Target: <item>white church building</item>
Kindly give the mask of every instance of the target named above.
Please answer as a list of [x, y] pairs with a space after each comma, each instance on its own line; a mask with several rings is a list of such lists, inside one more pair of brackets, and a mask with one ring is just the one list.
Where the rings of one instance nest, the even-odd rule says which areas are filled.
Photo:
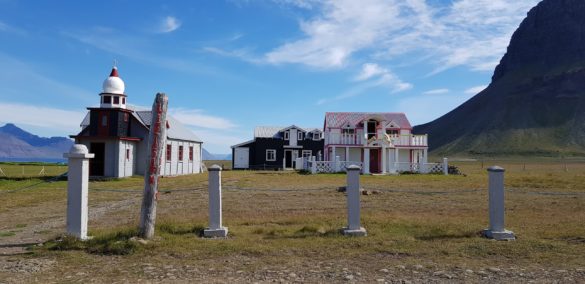
[[[127, 105], [127, 97], [123, 80], [119, 77], [117, 67], [114, 66], [108, 78], [104, 81], [102, 91], [100, 95], [100, 106], [86, 108], [89, 110], [81, 125], [82, 130], [76, 135], [69, 136], [77, 143], [86, 145], [90, 152], [95, 154], [95, 158], [90, 159], [90, 176], [97, 177], [126, 177], [136, 175], [144, 175], [147, 167], [148, 145], [148, 137], [152, 114], [150, 110], [135, 110]], [[167, 134], [166, 147], [162, 156], [161, 176], [172, 176], [198, 173], [202, 172], [202, 141], [192, 131], [167, 114]]]

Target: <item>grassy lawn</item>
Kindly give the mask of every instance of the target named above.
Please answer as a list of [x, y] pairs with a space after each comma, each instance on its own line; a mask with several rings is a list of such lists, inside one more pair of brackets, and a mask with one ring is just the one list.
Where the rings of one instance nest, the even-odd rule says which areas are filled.
[[[472, 269], [477, 271], [489, 267], [513, 267], [531, 270], [548, 269], [575, 269], [585, 267], [585, 164], [571, 163], [567, 172], [561, 163], [501, 163], [506, 169], [506, 227], [516, 233], [518, 240], [511, 242], [497, 242], [479, 238], [479, 232], [488, 226], [487, 205], [487, 164], [461, 162], [457, 164], [465, 175], [457, 176], [425, 175], [361, 176], [362, 187], [369, 190], [379, 190], [380, 194], [362, 196], [362, 223], [369, 235], [363, 238], [347, 238], [337, 232], [346, 224], [346, 196], [335, 189], [345, 185], [345, 174], [306, 175], [288, 172], [223, 171], [223, 224], [229, 228], [230, 238], [222, 240], [203, 239], [198, 236], [207, 224], [207, 174], [162, 179], [155, 240], [143, 245], [130, 240], [137, 228], [142, 188], [142, 177], [111, 181], [90, 183], [90, 215], [90, 234], [96, 238], [83, 244], [74, 240], [52, 241], [13, 258], [24, 260], [47, 259], [57, 263], [42, 273], [27, 278], [0, 271], [0, 276], [26, 281], [53, 281], [70, 274], [72, 280], [89, 278], [102, 282], [118, 279], [173, 280], [165, 272], [181, 279], [205, 279], [203, 274], [229, 283], [229, 276], [248, 275], [267, 270], [295, 271], [302, 274], [312, 270], [359, 270], [363, 281], [375, 281], [381, 269], [401, 265], [408, 266], [421, 265], [432, 270]], [[63, 232], [66, 201], [66, 182], [43, 183], [30, 189], [2, 193], [3, 189], [20, 187], [32, 181], [0, 182], [0, 195], [4, 203], [0, 210], [0, 243], [14, 242], [21, 232], [32, 230], [35, 237], [54, 240]], [[164, 271], [162, 279], [144, 269], [145, 262], [152, 266], [152, 271]], [[60, 218], [59, 222], [41, 232], [42, 224]], [[342, 280], [332, 276], [323, 282]], [[85, 273], [77, 275], [71, 271]]]

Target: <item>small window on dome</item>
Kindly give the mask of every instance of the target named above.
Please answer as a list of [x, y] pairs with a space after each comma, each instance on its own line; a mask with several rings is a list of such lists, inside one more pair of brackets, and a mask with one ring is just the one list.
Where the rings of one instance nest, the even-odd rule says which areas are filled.
[[126, 99], [124, 96], [122, 99], [122, 104], [126, 105], [124, 104], [126, 104]]
[[119, 97], [118, 96], [114, 96], [114, 103], [112, 104], [119, 104]]
[[103, 96], [103, 103], [106, 104], [110, 104], [111, 102], [111, 96]]

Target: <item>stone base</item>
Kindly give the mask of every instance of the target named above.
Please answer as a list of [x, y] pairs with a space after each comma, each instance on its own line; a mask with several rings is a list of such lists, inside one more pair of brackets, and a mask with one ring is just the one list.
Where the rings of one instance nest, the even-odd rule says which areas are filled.
[[367, 236], [367, 230], [366, 232], [365, 228], [361, 227], [358, 229], [350, 229], [347, 227], [345, 227], [341, 229], [341, 233], [346, 236], [357, 236], [355, 237]]
[[516, 238], [513, 232], [508, 230], [501, 231], [497, 232], [487, 229], [485, 229], [482, 233], [483, 236], [490, 239], [501, 240], [505, 240], [507, 241], [511, 240], [515, 240]]
[[226, 227], [222, 227], [218, 229], [212, 229], [208, 228], [204, 230], [204, 232], [203, 236], [207, 238], [223, 238], [227, 237], [228, 233], [228, 228]]

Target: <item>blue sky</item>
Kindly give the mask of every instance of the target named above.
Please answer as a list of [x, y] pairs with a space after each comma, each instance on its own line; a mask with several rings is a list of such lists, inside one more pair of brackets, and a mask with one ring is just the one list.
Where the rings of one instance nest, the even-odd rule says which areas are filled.
[[434, 120], [468, 99], [488, 85], [494, 68], [505, 51], [512, 33], [538, 0], [340, 0], [330, 1], [296, 0], [106, 1], [36, 1], [0, 0], [0, 124], [11, 122], [42, 136], [64, 136], [77, 133], [86, 107], [98, 105], [101, 86], [116, 58], [121, 78], [125, 81], [129, 104], [150, 107], [157, 91], [168, 93], [170, 113], [187, 125], [205, 141], [204, 147], [215, 153], [229, 153], [229, 146], [252, 138], [254, 127], [258, 125], [292, 125], [321, 127], [326, 111], [404, 112], [414, 125]]

